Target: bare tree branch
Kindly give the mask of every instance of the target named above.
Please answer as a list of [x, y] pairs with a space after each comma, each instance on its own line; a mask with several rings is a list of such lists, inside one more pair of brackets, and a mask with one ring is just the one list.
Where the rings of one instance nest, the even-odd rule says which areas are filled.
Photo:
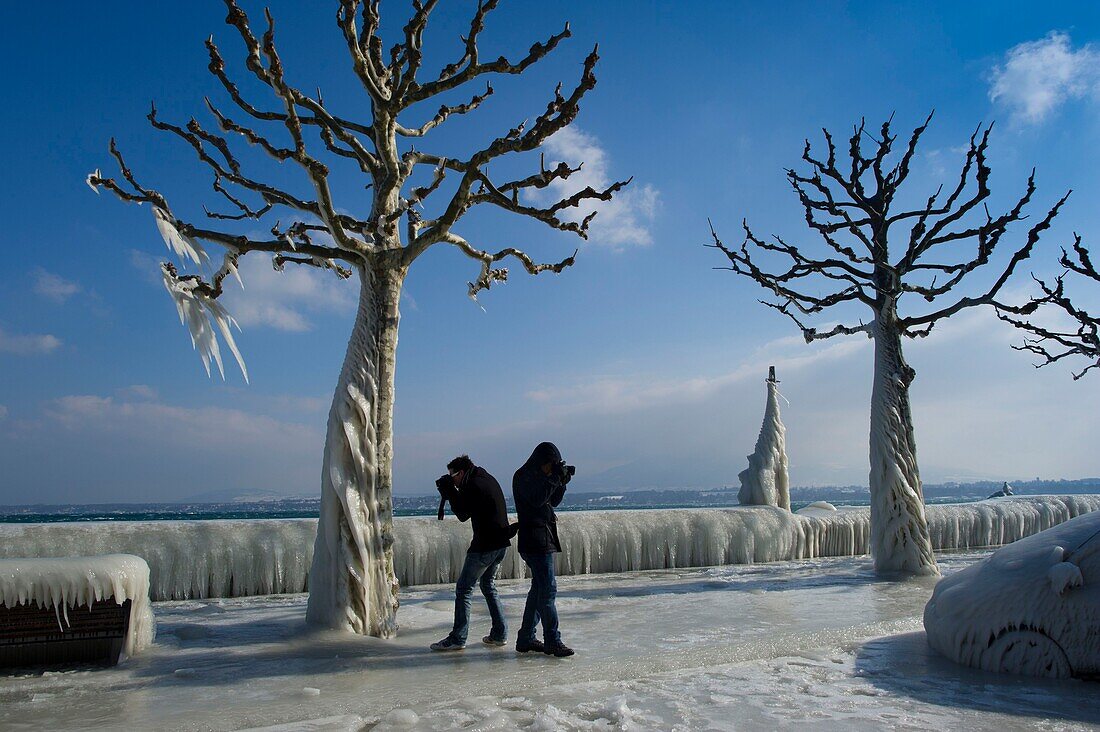
[[[970, 273], [988, 264], [1012, 225], [1025, 220], [1024, 210], [1035, 194], [1034, 172], [1028, 179], [1024, 193], [1006, 213], [995, 216], [984, 210], [984, 220], [966, 226], [965, 221], [990, 196], [987, 150], [991, 125], [973, 133], [959, 179], [941, 204], [942, 187], [930, 196], [922, 208], [894, 213], [891, 208], [899, 187], [906, 181], [918, 145], [932, 118], [931, 114], [911, 135], [898, 163], [892, 167], [888, 164], [895, 138], [888, 119], [875, 136], [862, 121], [854, 128], [849, 142], [847, 170], [841, 170], [833, 137], [824, 129], [826, 158], [815, 158], [808, 140], [801, 156], [810, 167], [809, 175], [787, 170], [788, 179], [802, 206], [806, 223], [838, 257], [819, 256], [776, 237], [769, 241], [757, 238], [743, 221], [746, 237], [740, 248], [726, 248], [712, 228], [712, 243], [730, 259], [730, 269], [757, 282], [778, 299], [768, 305], [789, 316], [793, 309], [803, 315], [818, 314], [837, 304], [857, 300], [869, 306], [876, 320], [886, 316], [905, 336], [926, 336], [938, 321], [969, 307], [992, 304], [1020, 262], [1027, 258], [1066, 200], [1062, 197], [1039, 222], [1032, 226], [989, 288], [980, 294], [959, 298], [928, 313], [904, 317], [897, 315], [897, 303], [904, 294], [914, 294], [935, 303], [961, 285]], [[905, 222], [911, 222], [904, 254], [894, 262], [891, 257], [890, 229]], [[972, 253], [961, 261], [929, 261], [929, 253], [970, 243]], [[815, 278], [840, 282], [845, 286], [821, 296], [801, 284]], [[769, 269], [756, 262], [760, 254], [778, 255], [788, 262], [787, 268]], [[829, 335], [847, 334], [854, 329], [846, 326], [827, 331]], [[810, 329], [796, 320], [804, 334]], [[871, 152], [865, 152], [865, 142], [870, 140]], [[863, 332], [862, 323], [853, 332]], [[814, 337], [826, 337], [814, 330]]]
[[[193, 118], [185, 126], [160, 119], [154, 106], [148, 117], [153, 126], [186, 142], [212, 174], [214, 191], [229, 211], [202, 207], [208, 219], [225, 222], [265, 220], [279, 209], [288, 209], [295, 218], [288, 227], [272, 226], [273, 240], [263, 241], [192, 224], [172, 214], [159, 192], [140, 188], [117, 154], [128, 187], [95, 173], [87, 179], [94, 188], [103, 185], [125, 201], [153, 203], [182, 236], [232, 247], [236, 252], [263, 251], [276, 255], [275, 264], [312, 264], [341, 261], [358, 266], [371, 263], [406, 267], [432, 244], [466, 241], [451, 229], [471, 207], [486, 203], [586, 238], [594, 212], [575, 217], [567, 213], [609, 199], [631, 181], [622, 179], [598, 190], [591, 186], [543, 207], [522, 199], [523, 191], [544, 189], [581, 169], [563, 162], [548, 170], [542, 162], [538, 173], [497, 184], [487, 175], [487, 165], [501, 156], [533, 150], [576, 118], [582, 97], [596, 85], [597, 48], [585, 58], [580, 79], [567, 97], [558, 86], [543, 113], [497, 137], [465, 160], [399, 149], [399, 139], [424, 137], [450, 120], [476, 111], [494, 91], [489, 81], [464, 104], [442, 104], [429, 120], [407, 126], [397, 116], [417, 103], [457, 89], [478, 77], [494, 74], [520, 74], [552, 52], [570, 34], [569, 27], [535, 44], [519, 59], [482, 60], [477, 47], [488, 17], [499, 0], [479, 0], [457, 61], [444, 67], [435, 80], [420, 82], [424, 33], [437, 0], [412, 0], [412, 11], [385, 61], [378, 0], [341, 0], [335, 17], [356, 75], [369, 100], [370, 119], [357, 122], [329, 110], [319, 90], [309, 95], [289, 81], [276, 43], [274, 18], [265, 10], [266, 30], [258, 35], [238, 0], [224, 0], [227, 22], [243, 45], [243, 67], [277, 103], [253, 101], [232, 76], [213, 36], [206, 40], [210, 72], [245, 119], [236, 119], [207, 98], [206, 105], [217, 126], [212, 130]], [[357, 217], [338, 205], [326, 157], [353, 161], [367, 180], [354, 198], [369, 190], [370, 211]], [[248, 162], [237, 153], [242, 144], [279, 163], [291, 163], [315, 192], [312, 200], [293, 192], [296, 188], [250, 176]], [[421, 212], [427, 201], [457, 172], [455, 189], [432, 215]], [[427, 183], [408, 184], [416, 166], [428, 164], [436, 168]], [[481, 284], [500, 280], [490, 265]], [[399, 220], [406, 218], [407, 241], [401, 242]], [[500, 255], [525, 260], [521, 252], [506, 250]], [[317, 130], [316, 137], [304, 134], [309, 127]], [[221, 291], [211, 282], [209, 292]]]
[[557, 273], [574, 264], [577, 250], [572, 255], [557, 263], [537, 263], [526, 254], [518, 249], [509, 247], [492, 254], [478, 249], [458, 235], [448, 234], [444, 241], [455, 246], [469, 257], [481, 262], [481, 272], [475, 280], [469, 283], [469, 296], [476, 299], [476, 295], [483, 290], [489, 289], [494, 282], [503, 282], [507, 280], [508, 268], [493, 268], [492, 265], [509, 257], [517, 259], [528, 273], [534, 275], [549, 271]]
[[[1075, 233], [1073, 247], [1075, 259], [1064, 248], [1059, 261], [1066, 270], [1052, 285], [1032, 276], [1043, 294], [1020, 306], [1013, 306], [997, 303], [997, 313], [999, 318], [1030, 334], [1016, 349], [1032, 353], [1044, 359], [1035, 366], [1039, 368], [1070, 358], [1091, 361], [1086, 367], [1073, 375], [1074, 380], [1080, 379], [1092, 369], [1100, 369], [1100, 316], [1094, 315], [1076, 305], [1065, 292], [1065, 278], [1070, 271], [1100, 285], [1100, 274], [1092, 262], [1088, 249], [1082, 245], [1080, 236]], [[1033, 314], [1041, 307], [1063, 312], [1077, 325], [1075, 331], [1058, 331], [1024, 318]]]

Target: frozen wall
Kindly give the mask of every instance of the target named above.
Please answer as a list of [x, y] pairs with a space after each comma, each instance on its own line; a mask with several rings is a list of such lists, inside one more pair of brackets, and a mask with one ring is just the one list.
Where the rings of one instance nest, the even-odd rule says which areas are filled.
[[949, 576], [939, 582], [924, 612], [924, 622], [929, 643], [938, 652], [959, 663], [991, 671], [1060, 678], [1072, 676], [1094, 676], [1100, 673], [1100, 513], [1091, 513], [1002, 548], [983, 561]]
[[[558, 517], [564, 552], [555, 556], [560, 575], [761, 562], [827, 556], [863, 555], [869, 551], [869, 509], [844, 508], [801, 515], [766, 505], [725, 509], [697, 509], [565, 512]], [[303, 592], [306, 588], [317, 521], [309, 519], [272, 520], [96, 522], [46, 524], [0, 524], [0, 557], [126, 552], [146, 558], [151, 569], [150, 592], [154, 600]], [[1083, 513], [1100, 510], [1100, 495], [1011, 497], [977, 503], [927, 507], [933, 545], [938, 549], [971, 548], [1003, 544], [1044, 529]], [[395, 518], [396, 575], [403, 586], [455, 582], [470, 539], [470, 526], [452, 518], [439, 522], [433, 517]], [[500, 571], [503, 578], [523, 576], [523, 562], [515, 551], [509, 552]]]
[[63, 631], [69, 624], [69, 613], [72, 609], [110, 598], [120, 605], [130, 599], [131, 605], [128, 632], [122, 652], [126, 658], [148, 646], [153, 641], [155, 626], [148, 595], [150, 568], [142, 558], [131, 555], [114, 555], [67, 558], [0, 559], [0, 604], [10, 608], [20, 605], [34, 603], [41, 607], [53, 607]]

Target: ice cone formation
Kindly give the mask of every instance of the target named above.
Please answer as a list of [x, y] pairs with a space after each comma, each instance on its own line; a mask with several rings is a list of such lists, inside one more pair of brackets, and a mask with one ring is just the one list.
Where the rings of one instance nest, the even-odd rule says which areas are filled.
[[785, 428], [781, 420], [778, 400], [777, 381], [772, 367], [766, 382], [768, 393], [764, 418], [754, 453], [748, 457], [749, 467], [739, 474], [740, 486], [738, 498], [741, 505], [771, 505], [790, 510], [787, 455], [785, 448]]

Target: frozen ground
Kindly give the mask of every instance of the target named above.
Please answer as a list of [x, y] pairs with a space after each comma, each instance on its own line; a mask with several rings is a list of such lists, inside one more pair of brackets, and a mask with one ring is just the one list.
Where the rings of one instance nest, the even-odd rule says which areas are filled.
[[[452, 610], [450, 586], [424, 586], [404, 592], [399, 639], [388, 641], [306, 631], [303, 595], [157, 603], [158, 644], [126, 666], [115, 669], [0, 678], [0, 729], [235, 729], [270, 726], [285, 730], [392, 729], [777, 729], [812, 724], [814, 729], [1100, 729], [1100, 682], [1038, 680], [996, 675], [958, 667], [931, 654], [921, 629], [921, 614], [934, 582], [885, 583], [874, 580], [868, 558], [837, 558], [711, 568], [561, 578], [559, 603], [565, 639], [579, 651], [572, 660], [522, 655], [473, 643], [463, 653], [431, 654], [426, 646], [447, 634]], [[518, 619], [526, 581], [502, 581], [508, 617]], [[942, 571], [950, 574], [984, 554], [940, 556]], [[478, 605], [470, 638], [475, 641], [487, 630], [487, 613]]]

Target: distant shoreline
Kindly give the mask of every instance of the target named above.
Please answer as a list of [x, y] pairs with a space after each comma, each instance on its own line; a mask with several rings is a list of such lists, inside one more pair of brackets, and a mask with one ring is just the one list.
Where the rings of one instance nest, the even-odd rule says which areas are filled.
[[[46, 505], [0, 506], [0, 523], [41, 523], [107, 521], [290, 519], [316, 517], [319, 512], [320, 498], [265, 498], [248, 500], [166, 503], [121, 503], [74, 505]], [[739, 505], [736, 488], [706, 489], [648, 489], [607, 492], [569, 492], [559, 510], [566, 511], [695, 508], [725, 508]], [[792, 509], [796, 510], [814, 501], [827, 501], [835, 505], [854, 506], [869, 506], [869, 492], [865, 486], [792, 488]], [[927, 504], [960, 503], [987, 498], [1002, 487], [1004, 481], [982, 481], [972, 483], [925, 484], [924, 489]], [[1010, 482], [1015, 495], [1062, 494], [1100, 494], [1100, 478], [1050, 481], [1039, 480]], [[394, 516], [434, 516], [438, 506], [438, 496], [394, 496]]]

